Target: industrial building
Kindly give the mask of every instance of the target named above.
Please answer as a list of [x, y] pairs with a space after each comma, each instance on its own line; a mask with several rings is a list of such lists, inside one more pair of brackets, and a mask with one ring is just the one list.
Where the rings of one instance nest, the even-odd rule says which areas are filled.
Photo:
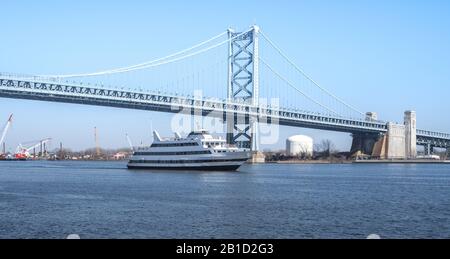
[[286, 141], [286, 152], [288, 156], [313, 156], [313, 149], [314, 145], [313, 140], [312, 138], [304, 135], [297, 135], [289, 137]]

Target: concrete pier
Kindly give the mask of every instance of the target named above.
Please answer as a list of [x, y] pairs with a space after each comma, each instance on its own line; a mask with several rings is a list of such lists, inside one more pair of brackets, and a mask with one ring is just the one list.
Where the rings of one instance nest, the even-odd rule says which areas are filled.
[[[406, 111], [404, 115], [404, 124], [398, 124], [390, 122], [387, 125], [387, 133], [379, 137], [372, 146], [372, 157], [383, 159], [413, 160], [417, 158], [417, 123], [416, 112], [412, 111]], [[371, 119], [369, 112], [365, 119]], [[369, 145], [365, 147], [365, 152], [368, 152]], [[369, 143], [368, 140], [363, 138], [363, 142]], [[354, 143], [358, 143], [358, 138], [354, 139]], [[428, 152], [430, 152], [432, 148], [430, 146]]]
[[406, 148], [405, 135], [405, 126], [400, 124], [390, 123], [388, 123], [387, 144], [387, 146], [385, 158], [388, 159], [405, 159], [406, 157], [405, 146]]
[[405, 127], [405, 154], [407, 159], [415, 159], [417, 156], [417, 125], [416, 112], [412, 111], [407, 111], [406, 110], [404, 119]]
[[[369, 155], [373, 155], [375, 145], [380, 138], [381, 137], [379, 133], [371, 133], [373, 134], [365, 133], [356, 133], [352, 134], [352, 139], [351, 154], [354, 156]], [[376, 112], [368, 112], [367, 111], [365, 120], [371, 122], [377, 121], [378, 120], [378, 116]]]
[[372, 155], [373, 153], [374, 147], [377, 142], [380, 138], [380, 134], [352, 134], [353, 142], [352, 140], [351, 154], [356, 155], [354, 156], [365, 155]]
[[261, 163], [265, 163], [265, 155], [261, 152], [254, 152], [252, 153], [252, 157], [249, 162], [250, 163], [254, 164]]

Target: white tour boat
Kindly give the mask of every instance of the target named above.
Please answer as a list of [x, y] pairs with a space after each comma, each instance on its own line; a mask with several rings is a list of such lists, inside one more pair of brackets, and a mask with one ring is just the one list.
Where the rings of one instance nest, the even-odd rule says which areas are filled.
[[140, 148], [134, 152], [128, 164], [128, 168], [133, 169], [149, 169], [172, 170], [181, 170], [232, 171], [236, 170], [247, 161], [251, 158], [251, 152], [245, 149], [241, 149], [226, 144], [226, 140], [219, 138], [215, 138], [205, 130], [191, 132], [186, 138], [182, 138], [177, 132], [174, 139], [162, 139], [157, 131], [153, 131], [154, 141], [150, 147], [146, 147]]

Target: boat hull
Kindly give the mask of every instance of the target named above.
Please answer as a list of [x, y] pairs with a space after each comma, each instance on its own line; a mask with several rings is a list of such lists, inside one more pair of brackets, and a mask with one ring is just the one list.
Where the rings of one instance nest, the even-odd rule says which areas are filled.
[[240, 165], [228, 165], [208, 166], [180, 166], [176, 167], [170, 166], [162, 166], [142, 165], [138, 165], [128, 164], [128, 169], [147, 170], [156, 170], [177, 171], [236, 171], [242, 166]]
[[15, 159], [0, 159], [0, 161], [6, 161], [4, 162], [15, 161], [28, 161], [28, 159], [22, 158], [18, 159], [14, 158]]
[[222, 157], [199, 157], [196, 159], [176, 159], [172, 158], [171, 160], [158, 161], [146, 159], [145, 157], [133, 158], [130, 160], [127, 166], [130, 169], [143, 169], [166, 170], [180, 170], [187, 171], [191, 170], [210, 171], [235, 171], [239, 169], [244, 163], [248, 161], [249, 157], [248, 153], [244, 152], [240, 153], [227, 154], [228, 157], [220, 156]]

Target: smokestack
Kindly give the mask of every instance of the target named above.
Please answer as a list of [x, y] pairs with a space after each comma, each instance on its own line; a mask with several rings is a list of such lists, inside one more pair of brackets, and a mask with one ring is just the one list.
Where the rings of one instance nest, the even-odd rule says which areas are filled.
[[60, 160], [64, 159], [63, 158], [63, 145], [61, 141], [60, 144], [60, 152], [59, 157], [60, 155]]
[[100, 157], [100, 149], [98, 141], [97, 127], [94, 127], [94, 135], [95, 139], [96, 151], [96, 156], [99, 157]]

